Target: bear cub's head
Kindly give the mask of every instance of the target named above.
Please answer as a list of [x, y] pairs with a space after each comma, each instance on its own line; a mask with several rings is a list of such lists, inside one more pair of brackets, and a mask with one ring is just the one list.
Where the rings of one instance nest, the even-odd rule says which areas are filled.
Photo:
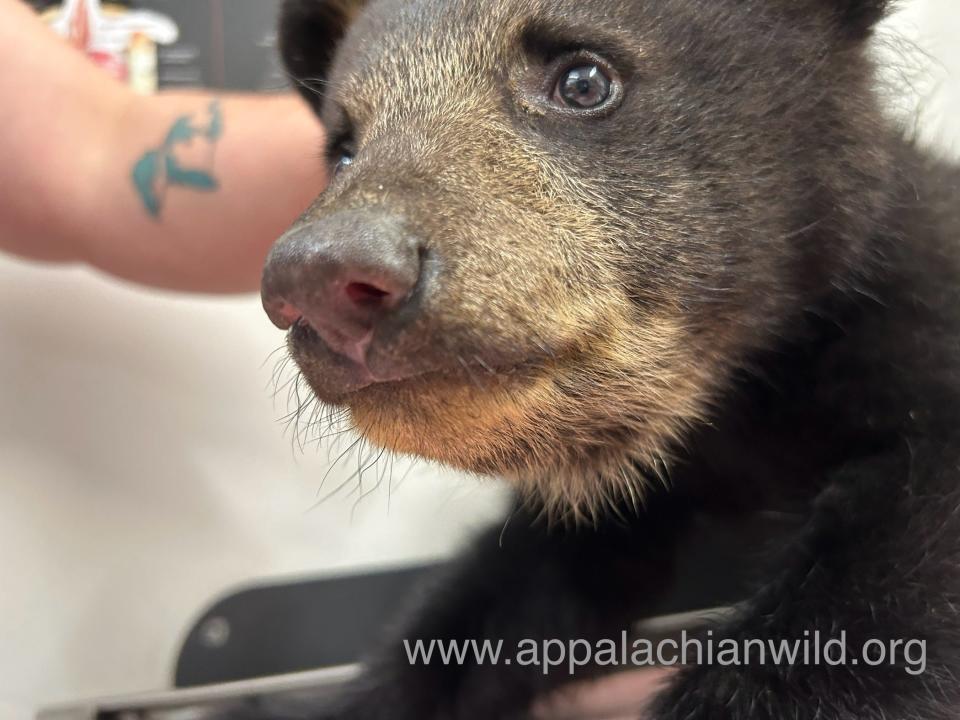
[[856, 267], [883, 201], [889, 166], [864, 42], [885, 9], [881, 0], [370, 0], [287, 0], [282, 18], [281, 47], [291, 76], [321, 117], [328, 134], [329, 187], [273, 249], [264, 272], [263, 303], [274, 323], [288, 331], [291, 352], [320, 401], [346, 407], [361, 434], [378, 446], [512, 479], [554, 505], [576, 509], [630, 488], [640, 472], [655, 470], [723, 398], [732, 372], [752, 354], [787, 333], [798, 312]]

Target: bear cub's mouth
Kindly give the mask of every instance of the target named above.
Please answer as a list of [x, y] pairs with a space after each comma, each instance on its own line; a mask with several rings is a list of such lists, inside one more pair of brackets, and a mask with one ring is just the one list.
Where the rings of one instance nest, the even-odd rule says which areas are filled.
[[341, 345], [338, 352], [333, 350], [309, 321], [302, 317], [296, 320], [288, 331], [287, 343], [291, 355], [304, 372], [305, 376], [319, 399], [330, 404], [349, 404], [351, 397], [371, 387], [386, 390], [402, 387], [428, 392], [435, 381], [446, 386], [451, 382], [469, 384], [480, 391], [520, 380], [543, 371], [547, 363], [555, 360], [555, 354], [546, 349], [537, 353], [491, 355], [489, 348], [484, 354], [464, 350], [460, 352], [419, 352], [412, 358], [389, 349], [383, 351], [372, 330], [352, 343], [349, 353]]

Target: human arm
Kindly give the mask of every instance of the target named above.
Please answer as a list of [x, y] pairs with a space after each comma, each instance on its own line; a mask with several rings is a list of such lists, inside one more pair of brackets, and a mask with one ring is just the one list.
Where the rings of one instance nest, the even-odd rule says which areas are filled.
[[[262, 261], [272, 242], [322, 189], [325, 181], [320, 155], [323, 131], [304, 103], [294, 96], [215, 96], [208, 93], [164, 93], [150, 97], [140, 97], [108, 77], [48, 29], [18, 0], [0, 0], [0, 207], [0, 249], [33, 259], [85, 263], [129, 280], [174, 289], [216, 292], [248, 291], [257, 287]], [[215, 143], [215, 160], [209, 173], [216, 179], [216, 190], [200, 191], [186, 187], [168, 188], [160, 214], [151, 215], [132, 180], [133, 169], [144, 154], [162, 145], [178, 118], [187, 117], [199, 125], [215, 99], [222, 117], [222, 131]], [[188, 159], [203, 150], [184, 142], [176, 151]]]

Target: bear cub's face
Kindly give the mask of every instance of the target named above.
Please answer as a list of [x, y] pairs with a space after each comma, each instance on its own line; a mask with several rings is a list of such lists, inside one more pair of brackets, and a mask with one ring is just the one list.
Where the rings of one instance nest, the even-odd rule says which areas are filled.
[[330, 186], [274, 249], [264, 274], [264, 304], [273, 321], [290, 330], [289, 349], [320, 400], [347, 407], [357, 428], [374, 444], [484, 473], [503, 474], [560, 506], [578, 508], [631, 484], [638, 468], [655, 469], [722, 397], [733, 368], [788, 327], [797, 309], [840, 278], [860, 253], [860, 222], [886, 169], [881, 154], [863, 151], [876, 132], [868, 66], [860, 47], [882, 3], [851, 0], [287, 0], [282, 29], [284, 60], [304, 94], [316, 106], [329, 135]]

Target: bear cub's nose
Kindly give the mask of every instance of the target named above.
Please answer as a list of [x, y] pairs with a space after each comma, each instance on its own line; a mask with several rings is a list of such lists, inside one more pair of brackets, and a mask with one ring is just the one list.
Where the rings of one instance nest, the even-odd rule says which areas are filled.
[[372, 215], [368, 212], [341, 212], [327, 218], [299, 225], [276, 242], [267, 259], [262, 280], [262, 303], [271, 320], [278, 328], [287, 329], [299, 321], [309, 325], [332, 351], [364, 364], [366, 348], [378, 326], [387, 322], [398, 309], [410, 300], [421, 276], [421, 260], [418, 243], [405, 232], [400, 222], [389, 216]]

